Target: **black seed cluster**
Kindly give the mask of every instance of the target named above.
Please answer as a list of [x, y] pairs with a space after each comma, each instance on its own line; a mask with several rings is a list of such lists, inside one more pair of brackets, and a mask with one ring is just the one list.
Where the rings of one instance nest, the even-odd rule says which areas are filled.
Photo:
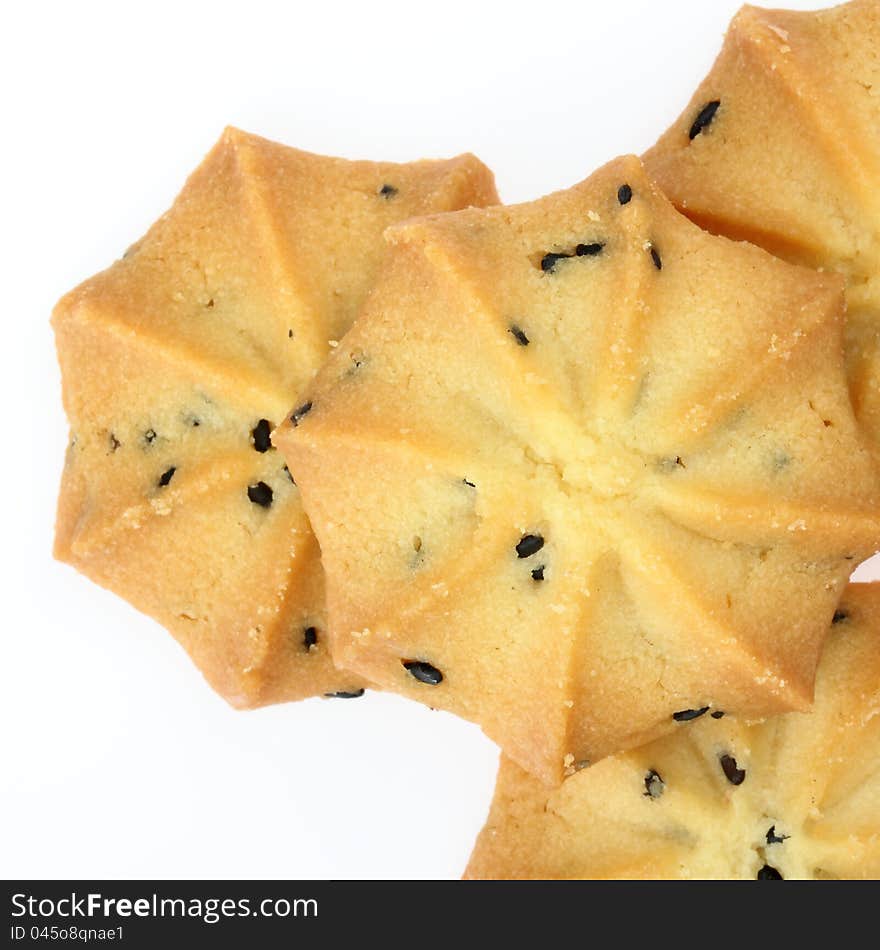
[[618, 201], [621, 206], [626, 205], [631, 201], [633, 194], [630, 184], [624, 184], [619, 187], [617, 194]]
[[728, 781], [735, 786], [741, 785], [745, 779], [746, 775], [746, 771], [738, 767], [736, 759], [732, 756], [728, 754], [724, 754], [719, 759], [721, 767]]
[[696, 709], [688, 709], [675, 712], [672, 714], [672, 718], [677, 722], [687, 722], [698, 718], [705, 714], [709, 710], [710, 706], [706, 706]]
[[665, 783], [659, 773], [656, 770], [652, 769], [646, 773], [644, 780], [645, 789], [644, 796], [653, 799], [659, 799], [665, 791]]
[[176, 467], [172, 466], [167, 469], [160, 477], [158, 481], [159, 487], [165, 487], [170, 483], [176, 471]]
[[294, 426], [298, 425], [300, 420], [311, 411], [313, 405], [311, 401], [308, 401], [295, 409], [290, 418]]
[[270, 436], [273, 426], [267, 419], [261, 419], [254, 428], [251, 433], [252, 443], [255, 450], [260, 453], [266, 453], [272, 446]]
[[531, 576], [534, 581], [539, 582], [544, 580], [545, 565], [541, 565], [541, 566], [531, 571]]
[[595, 256], [602, 252], [605, 246], [604, 242], [579, 243], [571, 252], [548, 252], [542, 257], [540, 265], [542, 272], [551, 273], [555, 270], [556, 265], [562, 260], [569, 259], [574, 257]]
[[689, 139], [692, 141], [706, 129], [710, 126], [714, 119], [720, 105], [720, 100], [713, 100], [704, 105], [694, 120], [689, 131]]
[[756, 876], [756, 880], [782, 880], [783, 878], [779, 871], [769, 865], [765, 864], [759, 870]]
[[328, 698], [332, 698], [349, 699], [362, 697], [366, 689], [362, 688], [355, 691], [340, 691], [323, 694]]
[[407, 671], [417, 680], [422, 683], [428, 685], [439, 685], [443, 680], [443, 675], [439, 669], [424, 661], [405, 660], [401, 663]]
[[509, 331], [513, 336], [519, 345], [524, 347], [529, 345], [530, 341], [527, 335], [519, 326], [513, 324], [509, 327]]
[[378, 193], [387, 200], [398, 194], [398, 188], [390, 184], [386, 183], [381, 186]]
[[304, 629], [303, 640], [305, 648], [308, 651], [313, 646], [317, 644], [318, 637], [316, 627], [311, 626]]
[[262, 507], [267, 508], [271, 506], [273, 499], [273, 489], [263, 481], [260, 481], [255, 484], [247, 487], [247, 496], [251, 502]]
[[525, 534], [517, 544], [515, 549], [517, 554], [520, 559], [528, 558], [542, 549], [545, 542], [543, 536], [536, 534]]

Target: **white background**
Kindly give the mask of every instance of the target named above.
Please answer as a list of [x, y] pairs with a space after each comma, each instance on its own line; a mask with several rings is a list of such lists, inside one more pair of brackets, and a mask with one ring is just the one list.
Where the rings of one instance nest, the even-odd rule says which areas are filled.
[[[60, 294], [114, 260], [164, 209], [227, 123], [304, 149], [355, 158], [403, 160], [473, 151], [495, 170], [502, 200], [522, 201], [574, 183], [616, 154], [644, 151], [678, 114], [712, 62], [737, 0], [548, 0], [544, 2], [196, 3], [21, 3], [5, 5], [0, 25], [2, 337], [2, 602], [0, 678], [0, 877], [458, 877], [487, 811], [497, 752], [476, 727], [385, 694], [348, 702], [318, 700], [236, 714], [210, 692], [176, 643], [153, 622], [50, 558], [55, 496], [67, 436], [48, 314]], [[823, 4], [786, 0], [789, 6], [812, 9]]]

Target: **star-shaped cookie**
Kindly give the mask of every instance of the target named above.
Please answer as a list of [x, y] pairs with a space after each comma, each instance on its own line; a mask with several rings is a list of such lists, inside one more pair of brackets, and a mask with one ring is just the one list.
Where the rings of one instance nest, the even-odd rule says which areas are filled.
[[521, 766], [552, 784], [569, 771], [677, 728], [676, 713], [703, 705], [753, 717], [809, 707], [819, 651], [849, 573], [880, 541], [878, 479], [853, 417], [841, 356], [842, 279], [786, 264], [757, 248], [706, 234], [677, 212], [646, 176], [637, 158], [613, 161], [579, 186], [529, 204], [429, 217], [388, 230], [393, 252], [359, 320], [304, 395], [309, 412], [294, 412], [275, 436], [300, 487], [322, 551], [327, 580], [331, 648], [338, 664], [399, 693], [476, 721]]
[[312, 155], [229, 128], [188, 182], [172, 207], [123, 258], [61, 299], [53, 317], [63, 381], [64, 402], [72, 430], [58, 509], [55, 554], [158, 620], [178, 638], [211, 683], [231, 704], [249, 706], [323, 693], [358, 695], [364, 685], [358, 676], [335, 671], [327, 651], [323, 583], [318, 549], [293, 480], [270, 435], [352, 320], [370, 288], [384, 253], [382, 231], [409, 216], [497, 202], [492, 175], [474, 156], [401, 164], [349, 161]]

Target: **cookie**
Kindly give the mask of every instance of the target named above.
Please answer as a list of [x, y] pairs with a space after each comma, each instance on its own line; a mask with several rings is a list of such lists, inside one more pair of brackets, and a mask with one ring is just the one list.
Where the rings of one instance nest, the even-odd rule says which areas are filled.
[[856, 429], [841, 362], [842, 279], [786, 264], [760, 249], [706, 234], [673, 209], [633, 158], [615, 160], [580, 185], [533, 203], [424, 218], [388, 230], [392, 251], [362, 315], [304, 395], [309, 412], [294, 412], [276, 434], [319, 538], [326, 573], [331, 649], [338, 664], [399, 693], [475, 721], [522, 767], [552, 784], [570, 769], [677, 729], [676, 712], [705, 705], [755, 717], [809, 707], [818, 653], [849, 573], [880, 541], [877, 476]]
[[509, 760], [503, 758], [488, 821], [478, 839], [465, 876], [472, 878], [689, 878], [733, 879], [876, 878], [880, 873], [880, 583], [850, 586], [835, 617], [817, 675], [816, 702], [811, 713], [791, 713], [751, 725], [715, 709], [684, 710], [675, 733], [634, 751], [613, 756], [569, 778], [556, 790], [550, 790]]
[[707, 229], [736, 238], [747, 239], [792, 262], [841, 273], [847, 278], [848, 325], [846, 339], [848, 372], [853, 403], [880, 460], [880, 1], [855, 0], [832, 9], [810, 12], [743, 8], [732, 22], [720, 56], [682, 116], [645, 156], [646, 166], [678, 208]]
[[55, 554], [169, 628], [216, 690], [234, 705], [244, 707], [326, 693], [358, 696], [364, 685], [359, 676], [335, 671], [328, 652], [319, 551], [293, 481], [270, 435], [350, 322], [368, 292], [385, 251], [381, 235], [386, 227], [410, 216], [498, 201], [490, 171], [473, 156], [401, 164], [349, 161], [312, 155], [229, 128], [186, 184], [173, 206], [123, 258], [61, 299], [52, 316], [62, 373], [64, 403], [72, 430], [59, 499]]

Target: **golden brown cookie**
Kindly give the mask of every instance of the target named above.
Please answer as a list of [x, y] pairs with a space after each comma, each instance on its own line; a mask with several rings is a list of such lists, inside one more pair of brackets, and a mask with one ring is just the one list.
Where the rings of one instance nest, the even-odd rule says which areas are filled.
[[312, 155], [229, 128], [186, 184], [173, 206], [123, 258], [61, 299], [53, 317], [63, 381], [64, 402], [72, 432], [59, 501], [55, 554], [164, 624], [185, 647], [213, 687], [236, 706], [250, 706], [318, 694], [363, 691], [360, 677], [335, 671], [328, 655], [319, 551], [292, 480], [269, 435], [348, 326], [370, 288], [384, 253], [383, 230], [409, 216], [498, 201], [490, 171], [473, 156], [400, 164], [349, 161]]
[[818, 654], [848, 575], [880, 542], [878, 483], [848, 400], [841, 350], [842, 279], [786, 264], [757, 248], [708, 235], [679, 214], [647, 179], [637, 158], [617, 159], [578, 186], [529, 204], [425, 218], [389, 230], [392, 254], [360, 318], [307, 391], [308, 414], [296, 413], [275, 435], [296, 478], [323, 552], [333, 651], [337, 663], [396, 692], [476, 721], [520, 765], [550, 783], [577, 766], [677, 729], [674, 713], [705, 705], [755, 717], [809, 707]]
[[817, 676], [816, 701], [812, 713], [791, 713], [751, 725], [717, 711], [698, 708], [683, 716], [674, 734], [628, 753], [612, 756], [566, 780], [558, 790], [550, 790], [509, 760], [503, 758], [488, 822], [477, 840], [465, 877], [474, 878], [701, 878], [724, 879], [868, 878], [880, 877], [880, 584], [850, 586], [837, 612]]
[[751, 241], [788, 260], [843, 274], [848, 282], [847, 362], [852, 396], [858, 417], [872, 436], [874, 450], [880, 457], [880, 0], [855, 0], [828, 10], [801, 12], [744, 7], [732, 21], [720, 56], [682, 116], [645, 156], [646, 167], [680, 210], [711, 231]]

